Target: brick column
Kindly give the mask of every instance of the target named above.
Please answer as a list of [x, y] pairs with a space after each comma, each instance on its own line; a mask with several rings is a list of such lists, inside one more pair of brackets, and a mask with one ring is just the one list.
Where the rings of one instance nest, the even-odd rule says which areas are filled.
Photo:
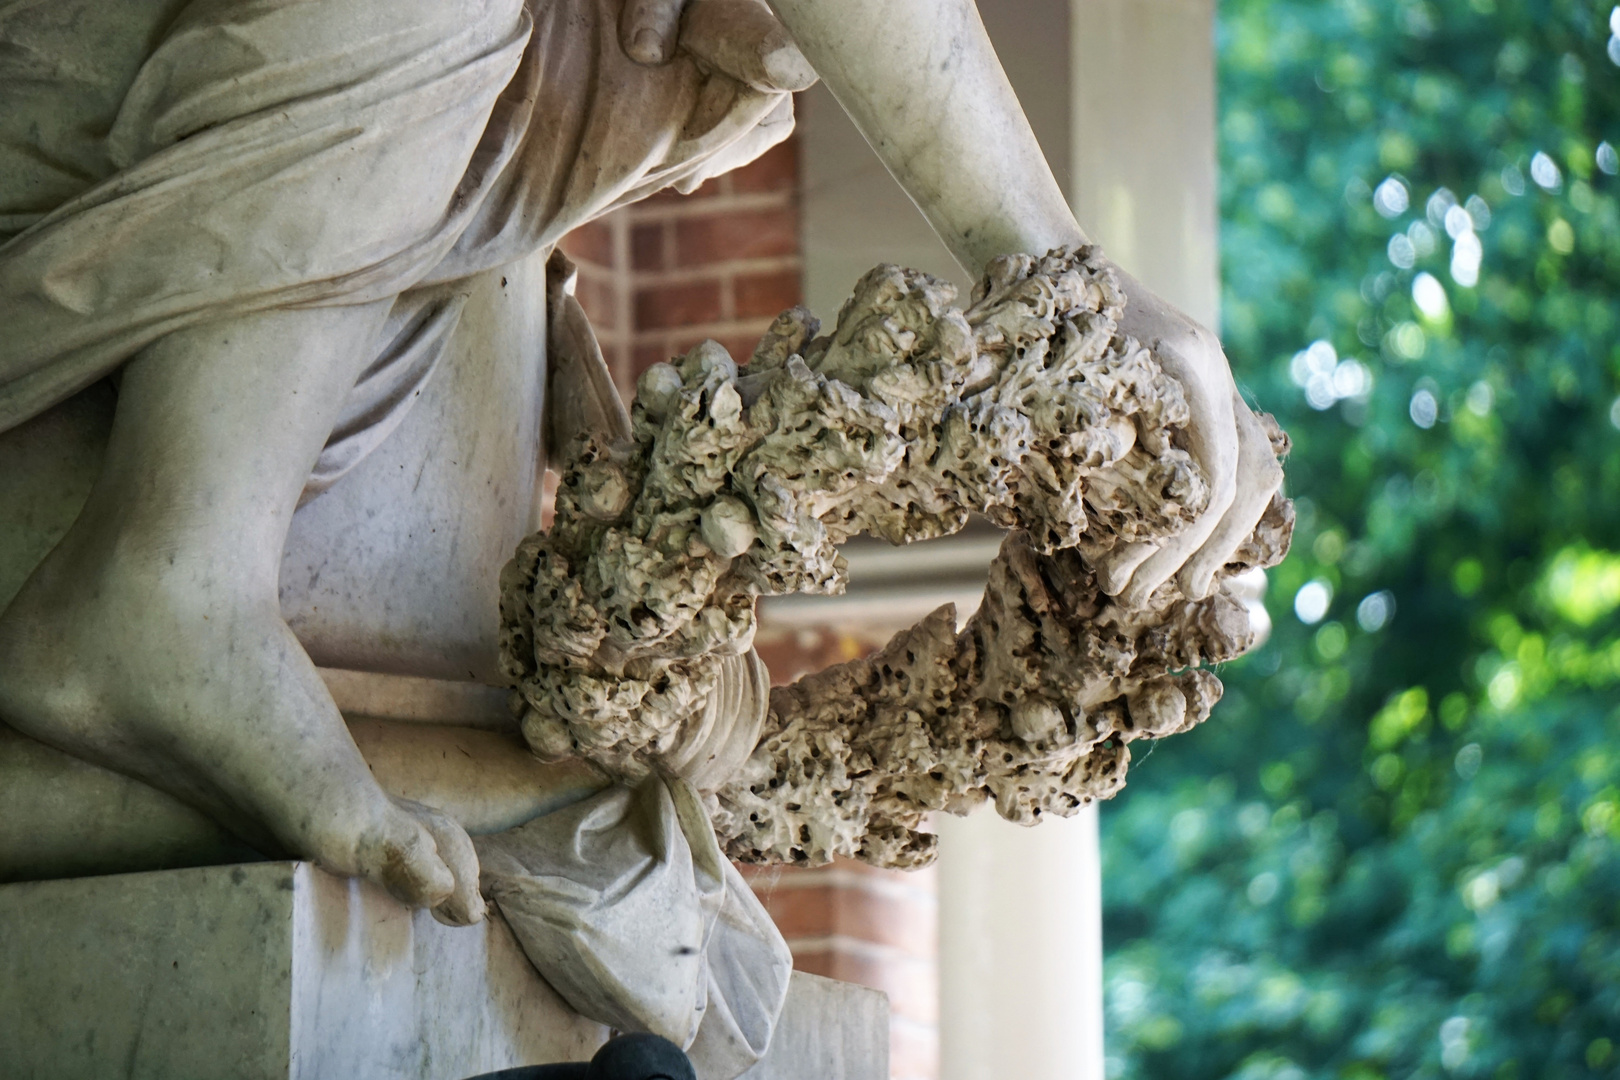
[[882, 990], [890, 997], [891, 1080], [935, 1080], [939, 1066], [936, 879], [933, 868], [912, 872], [879, 870], [855, 861], [841, 860], [830, 866], [807, 870], [788, 867], [745, 871], [754, 889], [788, 941], [797, 969]]
[[[639, 373], [709, 337], [720, 342], [743, 364], [775, 315], [803, 300], [798, 142], [791, 139], [751, 165], [710, 181], [688, 197], [667, 191], [570, 233], [561, 246], [580, 267], [579, 295], [622, 392], [628, 401]], [[891, 1003], [891, 1077], [895, 1080], [938, 1080], [939, 1062], [936, 886], [933, 871], [906, 873], [878, 870], [850, 860], [818, 869], [743, 869], [792, 948], [796, 969], [885, 990]], [[835, 627], [778, 629], [763, 621], [757, 644], [778, 685], [830, 664], [869, 654], [883, 643], [878, 636]]]

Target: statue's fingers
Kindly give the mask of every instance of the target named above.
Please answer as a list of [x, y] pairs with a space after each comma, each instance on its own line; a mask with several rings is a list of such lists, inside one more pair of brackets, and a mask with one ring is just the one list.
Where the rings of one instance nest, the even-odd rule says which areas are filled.
[[1191, 599], [1201, 599], [1208, 595], [1214, 583], [1214, 576], [1253, 532], [1282, 481], [1283, 473], [1266, 433], [1252, 413], [1239, 401], [1237, 412], [1239, 452], [1236, 492], [1232, 503], [1213, 532], [1176, 576], [1183, 595]]
[[619, 26], [621, 44], [626, 54], [637, 63], [649, 65], [667, 62], [674, 53], [682, 12], [688, 0], [627, 0], [621, 11]]
[[1184, 432], [1187, 450], [1203, 472], [1209, 491], [1208, 502], [1195, 520], [1181, 533], [1166, 540], [1133, 567], [1123, 560], [1103, 582], [1125, 607], [1141, 607], [1158, 587], [1175, 574], [1212, 534], [1234, 498], [1239, 447], [1233, 408], [1236, 395], [1219, 341], [1209, 331], [1181, 316], [1148, 290], [1141, 289], [1133, 303], [1146, 344], [1167, 374], [1182, 383], [1191, 413]]
[[1233, 502], [1236, 492], [1236, 467], [1237, 455], [1234, 451], [1223, 463], [1224, 467], [1212, 485], [1209, 503], [1204, 513], [1183, 532], [1173, 537], [1136, 569], [1129, 583], [1119, 594], [1119, 600], [1125, 607], [1141, 607], [1156, 589], [1183, 567], [1189, 558], [1200, 549], [1215, 531]]
[[1098, 577], [1099, 584], [1105, 594], [1116, 597], [1129, 583], [1133, 574], [1140, 565], [1159, 550], [1161, 544], [1153, 542], [1137, 542], [1120, 545], [1099, 560], [1094, 568]]
[[486, 906], [479, 891], [479, 864], [476, 851], [469, 836], [457, 822], [439, 810], [414, 801], [395, 798], [395, 802], [414, 816], [426, 829], [431, 836], [439, 856], [454, 878], [454, 887], [450, 895], [432, 908], [432, 915], [439, 922], [454, 926], [472, 925], [485, 918]]
[[692, 0], [684, 16], [679, 37], [679, 46], [705, 64], [757, 90], [768, 92], [796, 92], [810, 87], [816, 80], [816, 74], [775, 16], [759, 0]]

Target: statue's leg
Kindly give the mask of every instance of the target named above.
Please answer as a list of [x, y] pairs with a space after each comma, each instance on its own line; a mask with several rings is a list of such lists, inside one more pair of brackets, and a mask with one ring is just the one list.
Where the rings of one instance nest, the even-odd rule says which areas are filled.
[[481, 915], [475, 854], [461, 827], [426, 807], [389, 798], [373, 778], [315, 668], [281, 618], [276, 591], [282, 548], [300, 492], [387, 312], [385, 303], [264, 313], [219, 321], [172, 334], [135, 357], [125, 370], [104, 470], [78, 520], [0, 617], [0, 719], [62, 750], [141, 779], [199, 807], [254, 845], [311, 859], [329, 870], [368, 877], [412, 905], [435, 905], [448, 921], [470, 921]]

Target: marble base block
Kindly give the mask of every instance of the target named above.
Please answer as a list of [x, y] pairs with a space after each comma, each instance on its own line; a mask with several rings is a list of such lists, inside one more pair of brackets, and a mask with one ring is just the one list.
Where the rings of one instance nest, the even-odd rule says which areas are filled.
[[[885, 993], [853, 984], [796, 971], [792, 975], [785, 1007], [766, 1058], [742, 1075], [738, 1080], [889, 1080], [889, 1000]], [[699, 1080], [707, 1080], [699, 1061]]]
[[[423, 912], [412, 913], [372, 886], [327, 875], [307, 863], [275, 862], [0, 885], [0, 1077], [14, 1080], [397, 1080], [455, 1080], [514, 1065], [587, 1060], [610, 1032], [572, 1011], [536, 973], [497, 913], [476, 928], [445, 928]], [[797, 973], [771, 1055], [747, 1074], [749, 1080], [878, 1080], [887, 1076], [886, 998], [873, 991]]]

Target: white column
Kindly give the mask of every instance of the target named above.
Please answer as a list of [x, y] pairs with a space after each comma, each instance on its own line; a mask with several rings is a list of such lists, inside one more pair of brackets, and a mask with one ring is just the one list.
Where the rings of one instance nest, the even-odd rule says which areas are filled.
[[1218, 331], [1219, 282], [1213, 24], [1213, 0], [1071, 0], [1072, 86], [1071, 203], [1083, 228], [1113, 259], [1186, 313]]
[[1103, 1080], [1101, 911], [1096, 809], [1092, 807], [1071, 819], [1046, 822], [1030, 830], [1009, 824], [988, 808], [965, 819], [941, 816], [939, 878], [941, 1013], [941, 1080]]

